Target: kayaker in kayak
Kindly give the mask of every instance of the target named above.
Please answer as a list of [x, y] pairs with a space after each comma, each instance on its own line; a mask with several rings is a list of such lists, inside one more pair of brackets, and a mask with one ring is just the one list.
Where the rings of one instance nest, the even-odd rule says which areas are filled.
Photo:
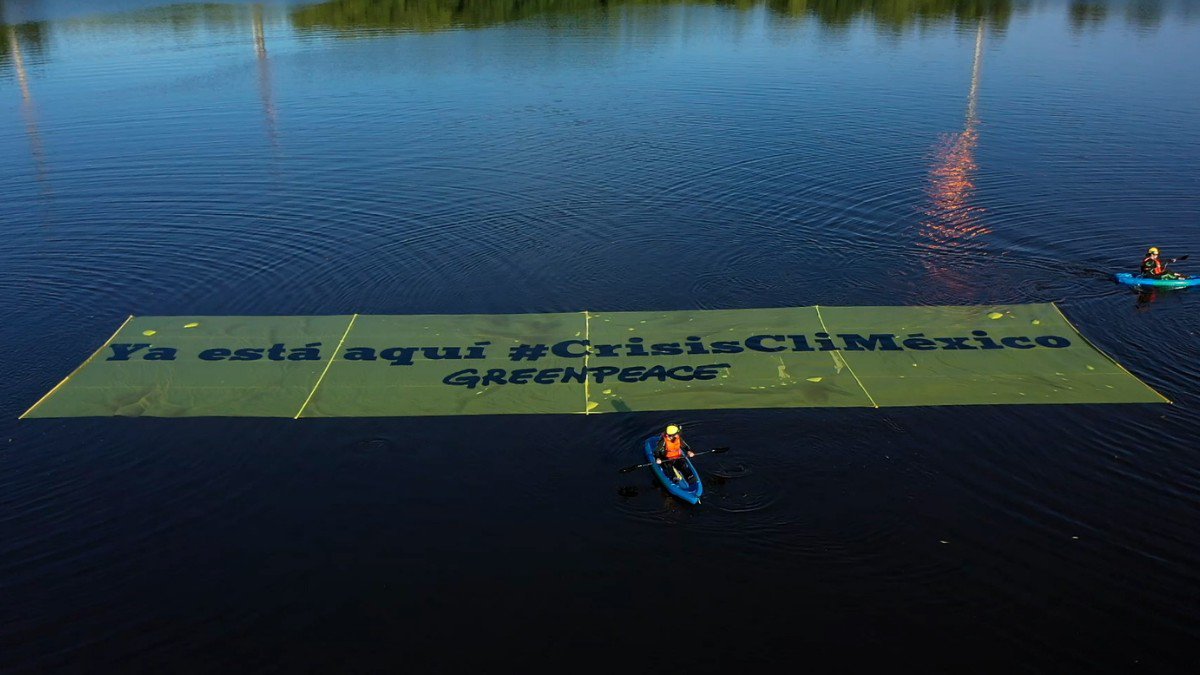
[[666, 427], [665, 432], [660, 438], [655, 454], [657, 463], [663, 466], [664, 472], [670, 471], [674, 473], [677, 481], [686, 474], [680, 469], [679, 462], [683, 459], [685, 451], [689, 457], [694, 457], [695, 453], [681, 436], [679, 426], [672, 424]]
[[1175, 263], [1177, 259], [1173, 258], [1165, 261], [1159, 257], [1160, 252], [1157, 247], [1150, 247], [1141, 265], [1141, 273], [1144, 278], [1160, 279], [1164, 280], [1185, 279], [1184, 275], [1168, 271], [1167, 264], [1171, 263]]

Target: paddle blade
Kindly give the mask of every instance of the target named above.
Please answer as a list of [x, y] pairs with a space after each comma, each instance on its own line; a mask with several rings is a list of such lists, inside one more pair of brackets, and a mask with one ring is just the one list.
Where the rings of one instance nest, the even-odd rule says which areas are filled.
[[620, 474], [629, 473], [641, 468], [648, 466], [648, 464], [639, 464], [641, 465], [636, 465], [624, 467], [618, 470]]
[[718, 454], [726, 452], [731, 448], [728, 447], [717, 447], [719, 448], [714, 448], [711, 452], [714, 454]]

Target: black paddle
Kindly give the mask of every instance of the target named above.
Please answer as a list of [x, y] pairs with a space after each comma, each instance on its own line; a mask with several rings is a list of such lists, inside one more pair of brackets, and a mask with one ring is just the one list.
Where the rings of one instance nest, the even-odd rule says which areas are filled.
[[[628, 473], [641, 468], [649, 467], [658, 462], [649, 462], [646, 463], [630, 466], [619, 469], [619, 473]], [[731, 448], [727, 447], [719, 447], [708, 451], [696, 452], [692, 457], [708, 454], [717, 454], [726, 452]]]

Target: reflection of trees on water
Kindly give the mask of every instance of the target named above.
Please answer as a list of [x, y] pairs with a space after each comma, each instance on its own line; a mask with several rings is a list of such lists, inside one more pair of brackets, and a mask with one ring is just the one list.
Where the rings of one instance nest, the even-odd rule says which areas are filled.
[[777, 13], [792, 17], [813, 17], [828, 25], [846, 25], [864, 19], [881, 28], [898, 29], [903, 27], [952, 21], [972, 26], [982, 19], [987, 19], [993, 27], [1006, 25], [1016, 9], [1029, 7], [1030, 0], [781, 0], [767, 0], [767, 5]]
[[1145, 28], [1154, 28], [1160, 24], [1163, 13], [1163, 0], [1130, 0], [1125, 13], [1126, 19], [1130, 24]]
[[[765, 8], [772, 17], [783, 19], [816, 20], [827, 27], [840, 28], [862, 21], [880, 30], [897, 31], [908, 27], [955, 23], [970, 27], [985, 19], [991, 31], [1002, 31], [1017, 12], [1029, 11], [1037, 0], [331, 0], [293, 10], [292, 21], [298, 29], [429, 31], [492, 26], [534, 17], [584, 18], [620, 8], [677, 6], [717, 6], [739, 11]], [[1073, 25], [1080, 27], [1099, 25], [1111, 15], [1122, 16], [1131, 26], [1156, 27], [1166, 13], [1174, 12], [1186, 21], [1200, 16], [1200, 3], [1195, 0], [1074, 0], [1063, 4]]]
[[1106, 3], [1093, 0], [1072, 0], [1068, 12], [1072, 26], [1077, 30], [1104, 23], [1108, 16], [1108, 7]]
[[556, 13], [579, 13], [602, 9], [606, 3], [584, 2], [577, 0], [495, 0], [334, 0], [300, 8], [292, 12], [292, 22], [298, 28], [389, 29], [427, 31], [466, 27], [480, 27], [511, 22], [534, 16]]
[[1072, 0], [1068, 11], [1072, 27], [1081, 30], [1100, 27], [1115, 13], [1119, 13], [1127, 25], [1145, 29], [1157, 28], [1164, 16], [1170, 8], [1177, 11], [1184, 20], [1194, 19], [1200, 12], [1200, 3], [1188, 2], [1171, 3], [1163, 0]]
[[[5, 25], [0, 20], [0, 65], [4, 68], [0, 71], [7, 75], [14, 62], [14, 53], [19, 49], [27, 65], [31, 61], [35, 62], [40, 59], [44, 52], [47, 41], [43, 23], [28, 23], [13, 25]], [[2, 10], [4, 6], [0, 5], [0, 19], [3, 18]]]
[[[178, 5], [116, 15], [92, 17], [66, 21], [74, 29], [90, 27], [106, 27], [161, 30], [165, 27], [179, 33], [190, 34], [197, 29], [209, 27], [231, 28], [244, 27], [249, 17], [258, 65], [259, 91], [268, 137], [272, 147], [277, 146], [277, 116], [271, 82], [270, 66], [267, 53], [266, 32], [263, 6], [257, 4], [250, 8], [230, 5]], [[44, 153], [29, 66], [43, 59], [49, 28], [55, 24], [49, 22], [30, 22], [7, 25], [4, 0], [0, 0], [0, 76], [11, 76], [16, 80], [21, 96], [21, 109], [39, 181], [45, 181]]]
[[5, 21], [21, 21], [22, 16], [37, 15], [38, 0], [29, 0], [21, 5], [25, 11], [19, 14], [5, 10], [5, 0], [0, 0], [0, 74], [6, 74], [12, 62], [12, 41], [14, 32], [19, 41], [27, 64], [36, 63], [48, 52], [50, 30], [57, 28], [69, 28], [72, 33], [84, 33], [118, 29], [142, 30], [160, 32], [167, 30], [188, 36], [201, 29], [213, 27], [226, 29], [245, 25], [249, 8], [237, 5], [207, 4], [182, 4], [123, 13], [98, 15], [57, 21], [25, 21], [8, 25]]
[[[244, 25], [249, 11], [267, 12], [299, 29], [356, 32], [365, 30], [426, 31], [493, 26], [535, 17], [558, 18], [565, 25], [616, 10], [644, 7], [711, 6], [736, 11], [761, 10], [775, 20], [815, 20], [829, 28], [842, 28], [858, 22], [890, 33], [910, 27], [952, 23], [971, 26], [984, 19], [992, 31], [1002, 30], [1015, 14], [1043, 6], [1036, 0], [334, 0], [288, 8], [269, 4], [255, 5], [256, 11], [244, 4], [169, 2], [162, 0], [164, 6], [122, 13], [98, 15], [61, 20], [74, 30], [113, 27], [192, 33], [201, 29]], [[1183, 20], [1200, 19], [1200, 3], [1195, 0], [1071, 0], [1060, 4], [1075, 27], [1099, 25], [1114, 15], [1138, 27], [1156, 27], [1166, 13], [1175, 13]], [[28, 22], [15, 25], [28, 59], [46, 46], [44, 27], [52, 22]], [[55, 6], [42, 0], [23, 0], [20, 13], [4, 11], [6, 0], [0, 0], [0, 24], [50, 12]], [[9, 39], [0, 30], [0, 67], [11, 63]]]
[[[19, 31], [34, 31], [42, 33], [51, 28], [69, 29], [70, 33], [118, 29], [128, 29], [134, 32], [143, 30], [161, 33], [171, 31], [184, 35], [191, 35], [202, 29], [226, 29], [244, 26], [254, 6], [262, 9], [263, 5], [208, 3], [172, 2], [168, 0], [160, 0], [163, 6], [127, 11], [104, 13], [101, 0], [94, 2], [97, 9], [82, 16], [57, 18], [49, 20], [32, 20], [28, 17], [54, 16], [55, 2], [42, 4], [41, 0], [26, 0], [18, 5], [22, 11], [4, 11], [4, 0], [0, 0], [0, 25], [11, 21]], [[271, 3], [265, 3], [268, 10], [272, 8]], [[79, 5], [87, 7], [81, 0]]]
[[300, 8], [292, 12], [293, 23], [300, 28], [383, 29], [420, 31], [495, 25], [537, 16], [584, 16], [622, 7], [688, 5], [709, 5], [741, 10], [750, 10], [765, 7], [776, 17], [813, 18], [832, 26], [842, 26], [858, 20], [865, 20], [880, 27], [895, 28], [916, 24], [950, 21], [972, 23], [985, 17], [995, 24], [1004, 25], [1016, 6], [1028, 6], [1028, 0], [609, 0], [605, 3], [594, 0], [332, 0], [319, 4]]

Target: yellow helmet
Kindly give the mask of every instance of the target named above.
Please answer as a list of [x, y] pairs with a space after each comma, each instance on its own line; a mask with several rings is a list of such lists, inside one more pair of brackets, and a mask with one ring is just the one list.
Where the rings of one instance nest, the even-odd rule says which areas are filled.
[[666, 434], [670, 436], [675, 435], [679, 433], [679, 426], [672, 424], [666, 427]]
[[1150, 247], [1148, 250], [1148, 254], [1152, 254], [1156, 255], [1159, 254], [1159, 249], [1156, 247]]

